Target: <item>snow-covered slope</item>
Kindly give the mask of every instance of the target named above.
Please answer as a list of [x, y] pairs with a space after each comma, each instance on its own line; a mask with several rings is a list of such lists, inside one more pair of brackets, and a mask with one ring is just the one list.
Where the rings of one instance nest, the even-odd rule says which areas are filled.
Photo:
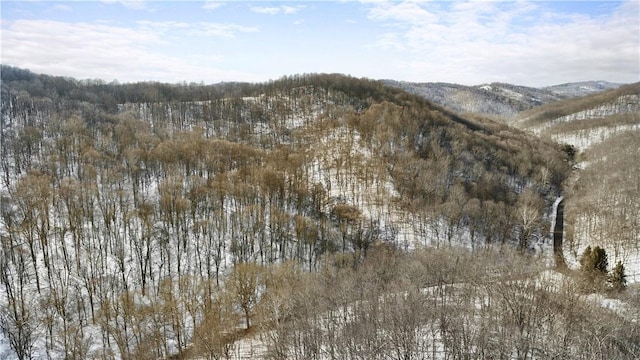
[[[466, 255], [490, 247], [516, 247], [529, 255], [548, 248], [550, 209], [568, 172], [569, 157], [556, 145], [492, 121], [466, 119], [411, 95], [376, 82], [337, 75], [303, 75], [257, 85], [233, 84], [205, 87], [168, 86], [163, 84], [87, 85], [68, 80], [3, 82], [2, 174], [0, 306], [4, 339], [16, 356], [31, 357], [161, 358], [189, 351], [191, 346], [213, 346], [215, 340], [254, 328], [252, 324], [279, 321], [281, 298], [274, 300], [273, 317], [266, 320], [251, 312], [257, 297], [269, 292], [274, 269], [293, 263], [298, 271], [317, 272], [331, 265], [358, 268], [376, 246], [401, 252], [428, 246], [451, 249], [462, 246]], [[251, 295], [244, 293], [244, 285], [252, 283], [251, 268], [258, 284]], [[439, 274], [443, 270], [432, 267], [430, 273]]]
[[578, 152], [577, 157], [580, 161], [573, 180], [567, 184], [569, 196], [567, 203], [569, 227], [565, 244], [565, 257], [573, 268], [577, 268], [579, 259], [586, 246], [600, 246], [608, 252], [610, 269], [620, 260], [627, 270], [628, 280], [632, 283], [640, 281], [640, 220], [640, 196], [638, 184], [640, 157], [638, 140], [640, 136], [640, 82], [598, 94], [548, 105], [526, 113], [516, 122], [523, 129], [564, 144], [572, 145]]
[[577, 82], [555, 85], [543, 88], [563, 96], [572, 97], [579, 97], [589, 95], [611, 89], [615, 89], [621, 86], [623, 84], [609, 82], [600, 80], [602, 81], [591, 81]]
[[493, 117], [506, 121], [511, 121], [521, 112], [535, 108], [539, 106], [569, 98], [585, 96], [620, 87], [622, 85], [603, 81], [589, 81], [564, 84], [540, 88], [536, 88], [503, 83], [495, 83], [472, 86], [444, 83], [416, 83], [385, 80], [388, 84], [401, 88], [407, 91], [424, 97], [437, 104], [461, 113], [471, 113]]
[[388, 80], [388, 84], [401, 88], [407, 91], [424, 97], [437, 104], [461, 113], [471, 113], [494, 117], [505, 120], [514, 118], [518, 113], [548, 103], [563, 99], [566, 96], [550, 90], [534, 88], [503, 83], [495, 83], [471, 86], [443, 83], [420, 83], [400, 82]]

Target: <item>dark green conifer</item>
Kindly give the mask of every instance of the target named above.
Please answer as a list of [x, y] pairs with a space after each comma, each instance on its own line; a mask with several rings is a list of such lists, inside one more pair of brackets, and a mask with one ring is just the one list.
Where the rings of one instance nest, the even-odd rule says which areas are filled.
[[592, 249], [589, 245], [585, 250], [580, 260], [581, 270], [586, 273], [597, 272], [595, 273], [600, 274], [604, 275], [607, 274], [608, 261], [608, 257], [605, 250], [597, 246]]
[[605, 250], [597, 246], [592, 249], [589, 245], [583, 253], [582, 257], [580, 258], [581, 270], [584, 281], [584, 288], [588, 291], [599, 291], [603, 290], [606, 284], [607, 277], [608, 257]]
[[609, 281], [613, 290], [616, 291], [622, 291], [626, 289], [627, 281], [624, 266], [621, 261], [618, 261], [612, 271], [609, 277]]

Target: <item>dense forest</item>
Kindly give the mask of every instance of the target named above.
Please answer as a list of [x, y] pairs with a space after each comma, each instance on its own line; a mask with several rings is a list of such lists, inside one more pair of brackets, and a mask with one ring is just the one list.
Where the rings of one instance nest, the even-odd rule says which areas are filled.
[[0, 328], [9, 358], [233, 358], [248, 339], [261, 339], [263, 358], [334, 359], [634, 358], [640, 354], [638, 323], [584, 300], [584, 279], [546, 270], [555, 263], [549, 254], [552, 205], [560, 195], [573, 165], [575, 150], [485, 119], [459, 116], [424, 99], [375, 81], [334, 74], [295, 75], [260, 84], [224, 83], [211, 85], [146, 83], [122, 84], [41, 75], [2, 65], [0, 276]]

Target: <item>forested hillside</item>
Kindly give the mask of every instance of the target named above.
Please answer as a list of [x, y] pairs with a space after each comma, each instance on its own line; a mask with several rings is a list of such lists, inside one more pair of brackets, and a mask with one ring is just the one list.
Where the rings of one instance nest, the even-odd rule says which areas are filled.
[[544, 137], [549, 137], [560, 142], [571, 143], [579, 149], [583, 150], [594, 144], [602, 141], [615, 134], [630, 130], [640, 130], [640, 83], [634, 83], [612, 90], [589, 96], [546, 105], [520, 114], [515, 123], [520, 128], [532, 131]]
[[629, 276], [635, 281], [640, 280], [640, 157], [640, 82], [622, 86], [616, 89], [585, 97], [542, 106], [537, 109], [523, 113], [516, 123], [523, 129], [558, 142], [572, 145], [578, 150], [579, 170], [575, 172], [567, 187], [567, 229], [565, 254], [575, 263], [587, 246], [601, 246], [610, 254], [610, 266], [621, 260], [629, 270]]
[[[375, 81], [334, 74], [295, 75], [261, 84], [227, 83], [213, 85], [144, 83], [120, 84], [55, 77], [2, 66], [2, 109], [1, 240], [0, 341], [8, 357], [95, 358], [238, 357], [299, 358], [517, 358], [578, 357], [631, 358], [639, 354], [637, 323], [584, 301], [571, 278], [543, 271], [552, 264], [550, 232], [552, 208], [571, 170], [573, 150], [481, 118], [460, 117], [417, 96]], [[250, 342], [257, 343], [258, 354], [244, 352]]]
[[592, 81], [569, 83], [541, 88], [536, 88], [505, 83], [495, 83], [471, 86], [447, 83], [421, 83], [403, 82], [385, 79], [385, 83], [423, 97], [440, 105], [460, 113], [480, 115], [509, 123], [518, 117], [520, 113], [537, 108], [546, 104], [559, 104], [563, 100], [595, 94], [606, 90], [615, 89], [623, 85], [604, 81]]
[[473, 114], [493, 118], [507, 122], [517, 116], [520, 112], [535, 108], [541, 105], [558, 101], [567, 98], [567, 94], [555, 92], [551, 89], [541, 89], [502, 83], [495, 83], [472, 86], [444, 83], [421, 83], [399, 82], [390, 80], [385, 82], [406, 91], [423, 97], [454, 111], [465, 114]]

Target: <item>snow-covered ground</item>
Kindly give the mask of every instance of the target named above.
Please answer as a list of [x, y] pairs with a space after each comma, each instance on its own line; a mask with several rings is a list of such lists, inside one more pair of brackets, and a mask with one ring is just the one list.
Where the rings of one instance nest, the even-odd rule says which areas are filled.
[[[131, 208], [118, 209], [111, 224], [113, 228], [106, 232], [98, 231], [88, 224], [82, 225], [83, 240], [78, 247], [70, 231], [51, 239], [56, 241], [43, 246], [50, 251], [54, 269], [68, 269], [66, 277], [51, 276], [53, 286], [44, 285], [42, 293], [32, 289], [34, 301], [46, 301], [49, 295], [59, 296], [48, 291], [59, 287], [68, 290], [63, 309], [72, 309], [62, 325], [61, 314], [49, 306], [49, 312], [35, 315], [40, 317], [51, 316], [55, 318], [53, 327], [58, 331], [69, 322], [83, 326], [83, 330], [76, 340], [90, 344], [88, 354], [99, 354], [107, 349], [117, 355], [119, 350], [115, 339], [105, 339], [105, 332], [99, 327], [116, 328], [122, 326], [122, 316], [116, 312], [125, 310], [114, 308], [115, 314], [104, 324], [87, 324], [89, 310], [85, 300], [81, 307], [73, 299], [88, 299], [87, 287], [94, 286], [89, 280], [92, 274], [100, 273], [104, 276], [93, 279], [104, 287], [104, 297], [117, 304], [122, 295], [141, 288], [139, 273], [140, 262], [132, 243], [142, 242], [147, 236], [154, 239], [148, 266], [151, 282], [148, 286], [157, 298], [153, 301], [144, 296], [134, 296], [133, 306], [158, 310], [166, 305], [158, 294], [167, 290], [160, 279], [172, 277], [175, 271], [167, 270], [168, 264], [181, 263], [186, 274], [196, 274], [206, 265], [208, 258], [199, 254], [201, 250], [194, 242], [186, 241], [186, 248], [179, 248], [180, 241], [161, 250], [161, 240], [180, 239], [181, 233], [167, 226], [165, 220], [155, 219], [148, 228]], [[322, 210], [328, 214], [336, 204], [344, 203], [355, 206], [360, 210], [365, 222], [374, 224], [402, 248], [411, 249], [419, 245], [446, 246], [443, 230], [446, 226], [442, 219], [431, 220], [404, 212], [394, 201], [399, 195], [384, 165], [369, 148], [361, 144], [360, 134], [342, 127], [322, 132], [318, 147], [312, 150], [305, 167], [309, 183], [321, 185], [327, 192], [330, 200]], [[220, 267], [223, 274], [234, 261], [229, 251], [234, 235], [222, 225], [244, 216], [246, 227], [255, 226], [255, 233], [267, 234], [272, 230], [263, 223], [270, 223], [271, 215], [258, 213], [255, 207], [243, 206], [229, 195], [220, 210], [220, 224], [211, 224], [210, 219], [198, 219], [198, 224], [210, 224], [223, 244]], [[121, 111], [135, 111], [154, 128], [154, 111], [168, 112], [168, 118], [181, 124], [176, 129], [191, 129], [199, 116], [203, 116], [206, 102], [181, 104], [182, 115], [173, 114], [171, 106], [142, 104], [130, 104], [122, 107]], [[173, 186], [182, 198], [190, 188], [189, 179], [176, 177], [162, 182], [152, 177], [142, 188], [139, 196], [149, 203], [161, 202], [160, 188]], [[185, 303], [181, 303], [182, 316], [172, 320], [181, 324], [182, 335], [175, 334], [168, 326], [163, 328], [163, 335], [169, 338], [167, 353], [175, 353], [181, 340], [188, 339], [194, 331], [192, 324], [194, 319], [185, 309]], [[265, 344], [258, 335], [239, 341], [234, 349], [234, 358], [239, 359], [259, 358], [265, 354]], [[310, 104], [307, 113], [297, 112], [291, 113], [278, 124], [290, 131], [306, 126], [310, 121], [322, 115], [319, 107]], [[63, 357], [58, 347], [47, 354], [45, 348], [49, 347], [46, 329], [41, 328], [36, 331], [34, 357]], [[456, 244], [471, 247], [469, 231], [460, 225], [453, 234]], [[252, 123], [254, 135], [281, 134], [265, 122], [256, 121]], [[542, 254], [550, 260], [552, 247], [547, 237], [543, 236], [544, 240], [538, 244]], [[34, 267], [42, 274], [48, 274], [43, 254], [38, 254]], [[113, 194], [100, 180], [95, 191], [102, 196]], [[7, 339], [0, 337], [0, 358], [8, 352]], [[97, 217], [111, 218], [111, 209], [96, 209]], [[265, 101], [261, 96], [241, 99], [248, 104]], [[52, 218], [53, 227], [60, 229], [70, 227]], [[170, 282], [168, 286], [179, 298], [181, 289]], [[91, 249], [102, 249], [100, 258], [90, 256]], [[124, 190], [124, 207], [132, 200]], [[144, 326], [153, 327], [152, 319], [146, 319]], [[249, 105], [241, 115], [247, 117], [250, 111]], [[0, 224], [0, 233], [6, 229], [6, 224]], [[281, 105], [288, 103], [290, 99], [282, 98]], [[126, 338], [132, 344], [140, 339]], [[6, 304], [6, 298], [1, 298], [2, 305]], [[184, 301], [176, 299], [169, 299], [165, 301]]]
[[[599, 144], [626, 133], [634, 133], [640, 136], [640, 123], [633, 123], [610, 124], [599, 126], [582, 127], [577, 130], [564, 131], [554, 125], [566, 123], [574, 123], [579, 124], [586, 120], [596, 121], [600, 119], [606, 119], [612, 115], [629, 114], [636, 117], [640, 112], [640, 94], [629, 94], [617, 98], [607, 103], [554, 119], [543, 124], [528, 129], [538, 135], [547, 136], [558, 143], [571, 145], [581, 152], [585, 152]], [[595, 215], [585, 215], [574, 220], [573, 240], [569, 243], [565, 235], [565, 260], [570, 267], [575, 269], [579, 268], [579, 258], [587, 246], [599, 246], [606, 249], [611, 270], [619, 260], [624, 264], [628, 282], [631, 284], [640, 282], [640, 238], [634, 240], [615, 236], [607, 236], [603, 230], [606, 224], [602, 224], [602, 219], [595, 218]], [[584, 159], [576, 165], [578, 169], [586, 170], [596, 159]]]
[[[544, 124], [538, 125], [530, 129], [535, 133], [539, 135], [544, 133], [546, 129], [550, 128], [557, 124], [578, 121], [594, 119], [602, 119], [612, 115], [619, 114], [636, 113], [640, 112], [640, 95], [624, 95], [611, 102], [564, 116], [545, 122]], [[521, 122], [524, 122], [528, 119], [522, 119]]]
[[[461, 283], [433, 286], [420, 289], [419, 294], [424, 297], [423, 301], [437, 300], [443, 296], [456, 303], [456, 294], [464, 294], [472, 297], [475, 305], [475, 311], [471, 310], [465, 324], [468, 328], [468, 337], [472, 338], [481, 325], [482, 315], [492, 302], [500, 302], [502, 294], [498, 294], [503, 285], [519, 288], [512, 294], [517, 294], [515, 298], [529, 296], [534, 297], [533, 293], [559, 294], [572, 289], [573, 280], [566, 275], [555, 270], [547, 269], [535, 274], [529, 279], [500, 281], [480, 287], [476, 284]], [[448, 359], [452, 353], [447, 351], [442, 332], [443, 327], [436, 322], [421, 325], [413, 330], [413, 338], [407, 340], [418, 345], [419, 352], [414, 354], [420, 358], [426, 356], [431, 359]], [[254, 359], [268, 359], [270, 332], [261, 332], [234, 342], [231, 359], [235, 360]], [[637, 309], [630, 307], [628, 303], [622, 300], [608, 297], [601, 294], [578, 295], [581, 301], [613, 311], [618, 314], [635, 322], [638, 317]], [[320, 315], [321, 320], [318, 328], [326, 330], [329, 319], [333, 319], [334, 324], [331, 331], [340, 332], [357, 319], [356, 308], [367, 305], [359, 302], [347, 304], [330, 313]], [[379, 302], [392, 301], [396, 297], [408, 297], [409, 293], [390, 293], [380, 297]], [[334, 359], [329, 349], [319, 348], [317, 359]], [[385, 329], [377, 329], [380, 338], [386, 338]], [[467, 300], [461, 300], [461, 304], [468, 305]], [[509, 306], [519, 306], [514, 303], [509, 303]]]
[[596, 127], [557, 134], [551, 134], [551, 138], [558, 143], [570, 144], [580, 151], [584, 151], [587, 149], [623, 132], [628, 131], [636, 131], [640, 130], [640, 124], [634, 124], [632, 125], [620, 125], [600, 127]]

